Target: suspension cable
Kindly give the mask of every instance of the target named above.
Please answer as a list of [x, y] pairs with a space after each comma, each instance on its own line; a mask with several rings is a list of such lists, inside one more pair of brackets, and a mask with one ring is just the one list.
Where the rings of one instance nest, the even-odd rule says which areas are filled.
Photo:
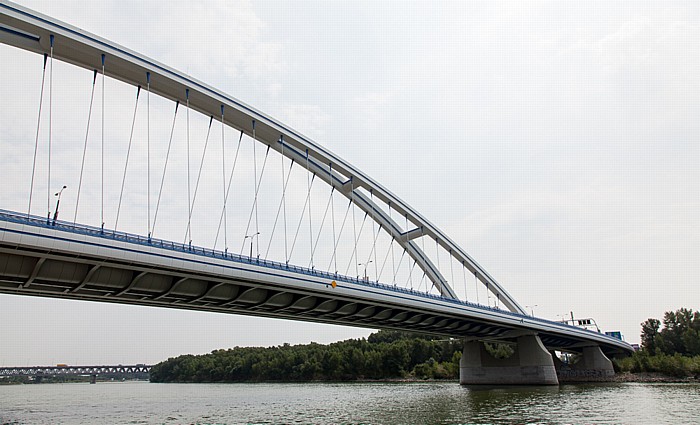
[[126, 175], [128, 166], [130, 153], [133, 137], [136, 115], [138, 106], [138, 102], [141, 89], [141, 85], [137, 86], [137, 90], [135, 106], [133, 115], [131, 128], [128, 146], [127, 153], [123, 175], [119, 199], [118, 207], [116, 216], [114, 229], [117, 229], [120, 212], [121, 203], [122, 201]]
[[394, 278], [393, 276], [394, 284], [395, 286], [396, 284], [396, 275], [397, 275], [402, 263], [404, 257], [407, 251], [406, 248], [404, 248], [398, 264], [394, 272]]
[[[275, 231], [279, 216], [282, 209], [282, 199], [280, 201], [272, 229], [267, 249], [264, 258], [267, 259], [268, 257]], [[283, 198], [286, 190], [287, 184], [289, 180], [294, 162], [293, 158], [286, 176], [286, 180], [285, 177], [284, 168], [282, 169], [283, 185], [283, 191], [282, 198]]]
[[[379, 274], [377, 279], [379, 282], [379, 276], [383, 275], [383, 272], [389, 257], [389, 254], [393, 252], [392, 245], [393, 247], [394, 238], [392, 235], [392, 240], [391, 240], [389, 248], [387, 249], [387, 253], [384, 258], [381, 269], [380, 268]], [[380, 224], [380, 228], [381, 230], [381, 226]]]
[[[353, 255], [356, 266], [355, 265], [356, 271], [356, 276], [360, 277], [359, 276], [359, 266], [357, 262], [357, 258], [356, 254], [357, 250], [357, 235], [355, 215], [355, 209], [356, 208], [352, 207], [352, 216], [354, 236], [354, 247], [353, 252], [349, 261], [353, 261]], [[351, 204], [354, 204], [354, 180], [353, 176], [350, 177], [351, 185], [351, 191], [350, 195], [351, 200]], [[349, 268], [349, 264], [345, 274], [347, 275]]]
[[489, 287], [489, 284], [487, 280], [485, 283], [487, 299], [487, 304], [490, 308], [491, 306], [490, 301], [491, 299]]
[[[254, 212], [256, 216], [256, 234], [260, 234], [257, 225], [257, 209], [256, 207], [259, 190], [267, 161], [270, 149], [270, 146], [268, 145], [263, 164], [261, 168], [260, 180], [258, 181], [256, 176], [254, 184], [255, 189], [253, 205], [251, 206], [251, 210], [249, 215], [249, 219], [246, 227], [245, 234], [246, 236], [250, 236], [248, 234], [252, 220]], [[240, 254], [243, 255], [243, 251], [245, 246], [245, 236], [241, 249]], [[259, 259], [259, 248], [258, 246], [257, 257]], [[251, 240], [251, 244], [254, 242]]]
[[372, 206], [372, 229], [374, 237], [373, 246], [372, 250], [374, 253], [375, 273], [377, 282], [379, 281], [378, 266], [377, 260], [376, 243], [378, 237], [381, 230], [381, 224], [375, 235], [375, 223], [376, 225], [375, 216], [375, 206], [373, 200], [373, 191], [374, 190], [370, 189], [370, 198]]
[[190, 127], [189, 114], [190, 110], [189, 101], [189, 89], [186, 89], [186, 127], [187, 149], [187, 175], [188, 209], [188, 217], [187, 232], [189, 236], [190, 243], [191, 245], [191, 213], [190, 215], [192, 201], [191, 198], [191, 187], [190, 164]]
[[88, 140], [90, 126], [90, 122], [93, 104], [95, 89], [96, 78], [97, 74], [96, 68], [94, 71], [89, 109], [87, 123], [86, 134], [84, 143], [84, 147], [81, 164], [81, 168], [77, 193], [76, 204], [73, 223], [75, 224], [77, 220], [77, 216], [79, 205], [83, 174]]
[[[331, 218], [332, 222], [333, 242], [334, 249], [333, 254], [333, 259], [335, 259], [335, 269], [337, 274], [337, 267], [336, 248], [337, 244], [336, 239], [336, 225], [334, 215], [334, 200], [333, 193], [335, 186], [333, 182], [332, 167], [332, 162], [329, 162], [329, 180], [332, 187], [331, 196], [330, 195], [331, 201]], [[329, 267], [330, 269], [330, 264]]]
[[[260, 248], [259, 241], [260, 241], [259, 232], [258, 201], [258, 194], [259, 188], [261, 184], [264, 171], [270, 148], [270, 145], [268, 145], [263, 165], [261, 172], [259, 181], [256, 189], [254, 202], [255, 208], [255, 229], [258, 236], [256, 240], [256, 253], [258, 260], [260, 256]], [[253, 131], [253, 135], [254, 157], [255, 155], [256, 135], [256, 131], [255, 126], [256, 122], [253, 118], [252, 125]], [[257, 171], [255, 174], [257, 175]]]
[[[221, 108], [221, 136], [222, 158], [222, 184], [223, 206], [222, 213], [224, 225], [224, 240], [225, 254], [228, 250], [227, 239], [227, 228], [226, 205], [226, 198], [227, 193], [226, 184], [225, 161], [225, 156], [224, 131], [225, 127], [224, 120], [224, 106], [222, 103]], [[218, 240], [218, 236], [221, 225], [221, 218], [220, 218], [214, 245], [215, 248]]]
[[467, 285], [466, 276], [466, 268], [464, 264], [464, 261], [462, 261], [463, 275], [463, 280], [465, 292], [465, 302], [468, 301]]
[[[409, 277], [411, 289], [413, 289], [412, 272], [413, 268], [409, 266]], [[407, 233], [409, 229], [408, 227], [408, 223], [407, 214], [405, 214], [405, 230]], [[414, 268], [415, 266], [415, 260], [414, 262]], [[410, 261], [409, 259], [409, 263], [410, 265]], [[409, 243], [411, 242], [406, 242]]]
[[37, 156], [39, 135], [40, 131], [41, 115], [43, 100], [44, 87], [45, 83], [46, 68], [48, 56], [47, 54], [44, 54], [42, 77], [40, 96], [39, 109], [37, 123], [37, 129], [36, 133], [35, 142], [32, 171], [29, 195], [29, 201], [28, 205], [27, 216], [29, 217], [31, 213], [31, 207], [33, 190]]
[[393, 235], [390, 244], [389, 249], [388, 249], [383, 261], [382, 266], [379, 272], [377, 279], [377, 281], [379, 281], [379, 277], [383, 275], [383, 272], [389, 257], [393, 250], [392, 248], [394, 241]]
[[101, 107], [101, 229], [103, 229], [105, 221], [104, 218], [104, 132], [105, 134], [104, 128], [105, 118], [104, 109], [105, 87], [105, 54], [101, 55], [102, 68]]
[[455, 294], [456, 292], [456, 283], [454, 279], [453, 260], [452, 253], [451, 255], [452, 251], [450, 248], [449, 253], [448, 261], [450, 262], [451, 279], [451, 282], [449, 282], [453, 285], [455, 285]]
[[[387, 248], [387, 253], [384, 258], [382, 265], [382, 266], [377, 277], [377, 281], [379, 282], [379, 277], [383, 275], [383, 272], [389, 257], [389, 255], [391, 252], [391, 247], [393, 244], [394, 239], [392, 235], [392, 241], [390, 242], [390, 246], [388, 250]], [[381, 226], [380, 224], [380, 228], [381, 230]]]
[[[355, 240], [355, 246], [353, 254], [354, 256], [356, 267], [357, 276], [359, 279], [359, 268], [357, 248], [357, 243], [358, 243], [362, 233], [368, 214], [369, 213], [365, 212], [357, 238]], [[348, 263], [345, 274], [347, 275], [349, 271], [350, 267], [352, 263]], [[351, 262], [353, 258], [351, 256]], [[353, 211], [354, 213], [354, 209], [353, 207]]]
[[376, 240], [378, 237], [381, 231], [381, 226], [380, 224], [379, 230], [375, 235], [374, 232], [374, 223], [373, 219], [371, 223], [373, 230], [373, 246], [370, 251], [369, 255], [365, 264], [369, 264], [370, 260], [371, 262], [372, 254], [374, 253], [375, 270], [376, 280], [378, 283], [379, 279], [379, 275], [377, 270], [376, 259], [377, 259], [376, 254]]
[[[392, 241], [390, 246], [391, 248], [392, 266], [393, 278], [392, 282], [395, 286], [396, 284], [395, 278], [396, 276], [395, 258], [394, 251], [394, 243], [395, 239], [393, 235], [392, 236]], [[391, 206], [391, 201], [389, 201], [389, 214], [390, 220], [393, 220]]]
[[[322, 230], [324, 226], [327, 215], [331, 202], [333, 194], [335, 188], [333, 187], [331, 191], [323, 217], [321, 223], [316, 240], [316, 241], [313, 246], [313, 247], [311, 254], [312, 259], [314, 254], [321, 236]], [[313, 263], [311, 260], [309, 267], [313, 269]]]
[[437, 266], [438, 270], [441, 270], [440, 262], [439, 245], [437, 237], [435, 238], [436, 250]]
[[149, 240], [155, 229], [159, 208], [160, 203], [162, 195], [167, 168], [169, 160], [169, 155], [171, 151], [172, 142], [173, 138], [179, 104], [179, 100], [176, 102], [174, 116], [168, 145], [162, 177], [160, 185], [154, 217], [152, 230], [149, 233]]
[[330, 266], [335, 261], [335, 272], [336, 276], [338, 272], [337, 267], [337, 259], [336, 255], [337, 251], [337, 246], [339, 243], [342, 236], [342, 233], [344, 229], [349, 212], [353, 201], [349, 200], [348, 204], [340, 230], [337, 241], [335, 242], [334, 251], [333, 257], [329, 263], [328, 270], [330, 270]]
[[47, 222], [50, 218], [51, 211], [50, 203], [51, 181], [51, 158], [52, 136], [52, 81], [53, 61], [54, 39], [53, 33], [50, 37], [50, 58], [49, 81], [49, 101], [48, 146], [48, 171], [47, 194]]
[[395, 260], [394, 247], [395, 239], [392, 235], [392, 241], [390, 247], [391, 251], [392, 265], [392, 271], [393, 275], [392, 282], [395, 287], [396, 284], [396, 279], [395, 281], [396, 273]]
[[[241, 130], [240, 134], [237, 148], [227, 186], [225, 186], [224, 197], [224, 207], [226, 206], [230, 191], [239, 153], [242, 139], [243, 135], [243, 131]], [[223, 219], [224, 226], [225, 252], [228, 250], [226, 225], [227, 221], [226, 211], [225, 207], [220, 218], [214, 245], [218, 242], [219, 233], [221, 228], [222, 221]], [[225, 182], [225, 175], [224, 180]]]
[[[150, 156], [150, 72], [146, 72], [147, 86], [147, 226], [148, 238], [150, 242], [152, 233], [151, 222], [150, 223], [151, 216], [150, 203], [151, 197], [150, 195], [151, 187]], [[167, 165], [167, 159], [166, 162]]]
[[[311, 269], [314, 270], [313, 259], [314, 249], [313, 242], [312, 219], [311, 211], [312, 209], [311, 200], [310, 195], [311, 197], [311, 190], [309, 172], [309, 151], [310, 150], [306, 149], [306, 160], [307, 182], [307, 195], [309, 203], [308, 213], [309, 223], [310, 246], [311, 250]], [[315, 172], [314, 175], [315, 178]]]
[[[191, 222], [192, 214], [198, 191], [198, 189], [206, 153], [210, 134], [213, 121], [213, 116], [214, 115], [210, 116], [210, 120], [206, 136], [205, 141], [202, 157], [200, 163], [198, 174], [193, 195], [192, 201], [189, 212], [188, 223]], [[190, 238], [189, 243], [191, 244], [192, 241], [191, 232], [190, 230], [189, 236]], [[186, 234], [184, 243], [187, 243], [187, 234]]]
[[[295, 234], [292, 245], [289, 254], [290, 260], [293, 253], [298, 236], [304, 218], [304, 214], [306, 211], [308, 205], [310, 210], [309, 200], [309, 196], [307, 196], [306, 199], [297, 228]], [[312, 187], [315, 180], [315, 172], [310, 180], [309, 189]]]
[[[425, 238], [423, 230], [423, 226], [421, 226], [421, 234], [422, 252], [420, 253], [421, 257], [425, 260], [426, 255], [425, 244]], [[426, 276], [426, 273], [422, 266], [421, 269], [423, 269], [423, 273], [417, 289], [418, 290], [420, 291], [420, 289]], [[427, 290], [427, 282], [426, 284], [426, 292]]]
[[474, 271], [475, 283], [475, 287], [477, 304], [480, 304], [479, 298], [478, 285], [478, 279], [476, 270]]
[[[283, 210], [284, 237], [285, 255], [285, 264], [288, 265], [289, 261], [289, 256], [287, 246], [287, 231], [286, 208], [286, 197], [285, 190], [283, 190], [282, 198]], [[284, 142], [283, 135], [280, 135], [281, 150], [282, 158], [282, 176], [284, 180]], [[286, 184], [283, 180], [284, 185], [284, 189], [286, 189]], [[290, 173], [291, 171], [291, 165], [290, 167]], [[292, 160], [293, 165], [294, 160]]]
[[[416, 264], [417, 261], [414, 259], [413, 267], [412, 265], [409, 269], [409, 278], [411, 290], [413, 290], [413, 286], [412, 275], [413, 269], [415, 268]], [[407, 280], [407, 284], [409, 283]]]

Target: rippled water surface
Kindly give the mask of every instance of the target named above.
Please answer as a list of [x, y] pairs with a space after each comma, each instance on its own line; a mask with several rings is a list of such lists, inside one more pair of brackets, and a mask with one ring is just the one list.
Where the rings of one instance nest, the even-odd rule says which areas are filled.
[[569, 385], [558, 387], [470, 388], [453, 383], [256, 384], [155, 384], [144, 382], [119, 382], [90, 385], [79, 383], [0, 386], [0, 423], [39, 424], [84, 424], [107, 423], [142, 424], [169, 424], [310, 423], [423, 424], [583, 424], [595, 423], [616, 424], [687, 424], [700, 423], [700, 384], [623, 384]]

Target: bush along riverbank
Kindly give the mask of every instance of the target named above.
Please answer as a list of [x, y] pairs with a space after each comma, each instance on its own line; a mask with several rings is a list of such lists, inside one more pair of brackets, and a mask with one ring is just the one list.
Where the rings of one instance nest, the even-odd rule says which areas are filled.
[[[458, 380], [463, 341], [459, 339], [440, 339], [406, 332], [380, 331], [364, 339], [347, 340], [327, 345], [318, 344], [292, 345], [286, 344], [274, 347], [237, 347], [201, 355], [182, 355], [157, 364], [150, 370], [151, 382], [267, 382], [386, 380]], [[612, 360], [617, 374], [613, 381], [622, 382], [683, 382], [700, 380], [700, 314], [684, 308], [674, 312], [666, 312], [662, 322], [654, 318], [642, 323], [642, 349], [631, 356]], [[501, 344], [487, 344], [487, 350], [498, 359], [508, 357], [513, 351], [510, 346]]]
[[663, 328], [661, 328], [662, 321], [652, 318], [642, 323], [641, 342], [641, 350], [628, 357], [614, 360], [613, 363], [617, 371], [622, 373], [621, 378], [628, 375], [630, 381], [642, 380], [649, 382], [672, 381], [700, 381], [700, 312], [682, 308], [674, 312], [670, 311], [665, 313], [663, 320]]
[[458, 379], [462, 345], [461, 340], [433, 338], [399, 331], [380, 331], [371, 335], [366, 339], [355, 339], [324, 345], [314, 343], [294, 346], [287, 344], [274, 347], [237, 347], [225, 350], [216, 350], [209, 354], [199, 355], [182, 355], [157, 364], [151, 369], [150, 378], [152, 382], [274, 382], [297, 381], [329, 381], [427, 379]]
[[647, 352], [643, 351], [639, 351], [628, 357], [619, 359], [614, 359], [613, 364], [618, 374], [616, 380], [624, 382], [683, 382], [687, 381], [696, 382], [700, 382], [700, 356], [687, 357], [677, 353], [673, 355], [661, 354], [651, 355]]

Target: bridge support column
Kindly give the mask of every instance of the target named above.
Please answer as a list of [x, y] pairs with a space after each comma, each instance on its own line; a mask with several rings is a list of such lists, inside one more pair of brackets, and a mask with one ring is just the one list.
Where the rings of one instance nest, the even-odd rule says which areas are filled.
[[90, 384], [96, 384], [96, 380], [97, 376], [96, 374], [92, 374], [90, 377]]
[[582, 352], [577, 361], [572, 364], [567, 364], [562, 362], [557, 358], [555, 358], [555, 365], [559, 381], [563, 383], [570, 382], [588, 382], [609, 381], [614, 377], [615, 373], [612, 363], [602, 351], [598, 345], [594, 346], [584, 347]]
[[557, 385], [558, 381], [553, 359], [542, 343], [538, 336], [533, 335], [518, 337], [515, 352], [511, 357], [504, 359], [497, 359], [490, 355], [482, 342], [474, 341], [465, 341], [460, 366], [460, 384], [465, 385], [483, 384], [490, 385]]

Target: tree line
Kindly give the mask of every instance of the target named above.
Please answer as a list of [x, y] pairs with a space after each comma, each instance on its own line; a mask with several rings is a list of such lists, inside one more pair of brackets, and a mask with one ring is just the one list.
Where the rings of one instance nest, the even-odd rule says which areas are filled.
[[677, 353], [686, 356], [695, 356], [700, 355], [700, 312], [682, 308], [674, 312], [670, 311], [665, 313], [663, 319], [663, 329], [660, 330], [661, 322], [657, 319], [651, 318], [642, 323], [642, 331], [641, 336], [642, 348], [652, 354], [662, 354], [673, 355]]
[[[352, 339], [325, 345], [315, 343], [299, 345], [284, 345], [272, 347], [239, 347], [218, 350], [202, 355], [182, 355], [157, 364], [150, 371], [151, 382], [203, 382], [334, 381], [397, 379], [458, 379], [463, 341], [456, 339], [443, 339], [406, 332], [382, 330], [362, 339]], [[674, 376], [700, 375], [700, 312], [682, 308], [665, 313], [662, 321], [651, 318], [642, 323], [641, 350], [630, 357], [613, 360], [617, 371], [638, 372], [657, 372]], [[487, 344], [487, 350], [497, 358], [509, 357], [513, 349], [505, 344]]]
[[665, 313], [662, 321], [654, 318], [650, 318], [641, 324], [641, 350], [626, 358], [616, 359], [614, 363], [618, 370], [635, 373], [642, 372], [656, 372], [678, 377], [693, 376], [700, 376], [700, 312], [684, 308], [674, 311], [669, 311]]
[[315, 343], [299, 345], [284, 345], [272, 347], [239, 347], [218, 350], [202, 355], [182, 355], [157, 364], [151, 369], [150, 378], [152, 382], [231, 382], [300, 381], [334, 381], [414, 378], [419, 379], [458, 379], [462, 345], [460, 340], [435, 338], [406, 332], [383, 330], [372, 334], [367, 338], [348, 340], [325, 345]]

